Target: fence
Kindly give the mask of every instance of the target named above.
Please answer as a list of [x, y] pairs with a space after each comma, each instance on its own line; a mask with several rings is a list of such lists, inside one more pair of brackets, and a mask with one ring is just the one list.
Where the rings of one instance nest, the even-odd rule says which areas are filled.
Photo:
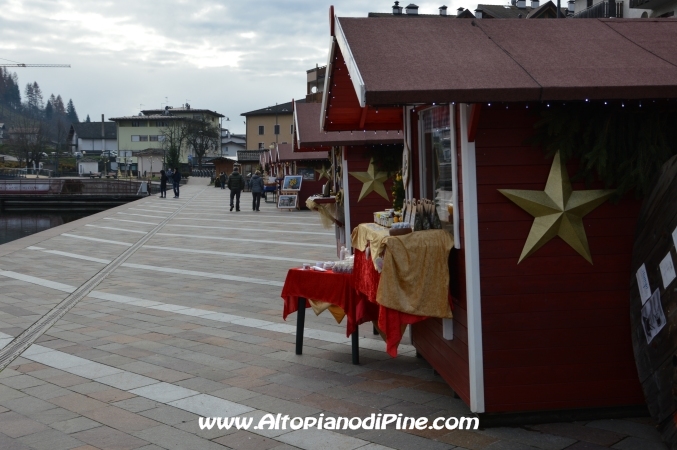
[[0, 195], [90, 195], [94, 196], [121, 195], [135, 195], [139, 194], [141, 185], [144, 182], [133, 180], [116, 180], [62, 179], [34, 179], [19, 178], [15, 179], [0, 179]]
[[573, 18], [609, 18], [611, 12], [613, 12], [615, 7], [615, 18], [623, 18], [623, 1], [617, 1], [613, 2], [606, 0], [608, 1], [602, 1], [574, 14]]

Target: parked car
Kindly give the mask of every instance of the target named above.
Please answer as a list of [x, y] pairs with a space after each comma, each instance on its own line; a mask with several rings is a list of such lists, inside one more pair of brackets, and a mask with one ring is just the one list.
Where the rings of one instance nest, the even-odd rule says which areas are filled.
[[75, 152], [75, 156], [77, 160], [78, 159], [82, 157], [82, 153], [80, 152]]

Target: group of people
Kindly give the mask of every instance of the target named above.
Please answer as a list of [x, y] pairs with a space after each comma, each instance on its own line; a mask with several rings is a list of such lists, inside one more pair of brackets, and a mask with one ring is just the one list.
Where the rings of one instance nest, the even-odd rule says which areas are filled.
[[[219, 180], [222, 189], [229, 188], [230, 192], [230, 211], [240, 211], [240, 196], [246, 185], [245, 179], [239, 171], [239, 167], [235, 166], [231, 175], [227, 176], [223, 171], [219, 174]], [[167, 185], [168, 181], [172, 180], [174, 194], [174, 198], [179, 198], [180, 190], [181, 173], [177, 167], [173, 169], [164, 170], [160, 170], [160, 198], [166, 198]], [[264, 182], [260, 171], [256, 170], [250, 181], [251, 192], [253, 196], [252, 205], [253, 211], [260, 211], [260, 204], [261, 198], [264, 192]]]
[[180, 188], [181, 174], [178, 168], [173, 169], [169, 168], [166, 173], [164, 169], [160, 171], [160, 198], [166, 198], [167, 186], [167, 182], [171, 180], [173, 186], [173, 190], [175, 195], [174, 198], [179, 198], [180, 192]]
[[[228, 176], [223, 172], [220, 173], [219, 178], [221, 189], [225, 189], [226, 185], [230, 191], [230, 212], [234, 209], [239, 212], [240, 210], [240, 196], [246, 185], [246, 181], [244, 177], [239, 171], [239, 167], [235, 166], [230, 176]], [[260, 211], [260, 200], [264, 190], [264, 185], [263, 180], [260, 175], [260, 171], [257, 170], [250, 180], [251, 191], [253, 196], [252, 209], [254, 211]]]

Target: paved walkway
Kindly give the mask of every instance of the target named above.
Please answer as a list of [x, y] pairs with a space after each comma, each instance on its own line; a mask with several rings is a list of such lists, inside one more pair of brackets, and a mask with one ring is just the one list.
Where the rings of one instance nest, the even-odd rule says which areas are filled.
[[199, 430], [198, 416], [241, 416], [258, 418], [268, 413], [319, 417], [401, 413], [406, 416], [446, 417], [466, 415], [469, 411], [423, 360], [415, 358], [412, 346], [402, 345], [399, 358], [388, 358], [382, 342], [372, 336], [370, 325], [361, 329], [361, 366], [351, 365], [350, 342], [329, 315], [307, 315], [304, 356], [294, 355], [295, 314], [286, 324], [281, 318], [282, 302], [279, 295], [287, 269], [311, 261], [335, 259], [334, 232], [323, 229], [312, 212], [277, 211], [273, 204], [262, 204], [260, 213], [251, 212], [249, 193], [242, 194], [242, 213], [228, 212], [228, 192], [193, 182], [182, 188], [181, 199], [149, 197], [0, 247], [0, 348], [8, 344], [56, 306], [84, 292], [83, 298], [0, 373], [0, 449], [240, 449], [447, 449], [457, 447], [475, 450], [592, 450], [610, 446], [620, 450], [665, 449], [649, 418], [465, 431], [335, 431]]

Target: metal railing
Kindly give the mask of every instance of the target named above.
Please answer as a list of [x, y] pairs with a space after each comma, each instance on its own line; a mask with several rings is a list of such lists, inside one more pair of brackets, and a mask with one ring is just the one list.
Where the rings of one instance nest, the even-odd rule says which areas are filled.
[[103, 196], [110, 195], [147, 195], [139, 193], [142, 181], [132, 180], [126, 180], [54, 179], [42, 178], [38, 179], [26, 178], [18, 178], [14, 179], [0, 179], [0, 195], [94, 195], [99, 195]]
[[613, 12], [615, 7], [615, 18], [623, 18], [623, 2], [619, 1], [611, 2], [606, 0], [595, 4], [581, 11], [574, 14], [572, 18], [607, 18], [611, 17], [609, 12]]

